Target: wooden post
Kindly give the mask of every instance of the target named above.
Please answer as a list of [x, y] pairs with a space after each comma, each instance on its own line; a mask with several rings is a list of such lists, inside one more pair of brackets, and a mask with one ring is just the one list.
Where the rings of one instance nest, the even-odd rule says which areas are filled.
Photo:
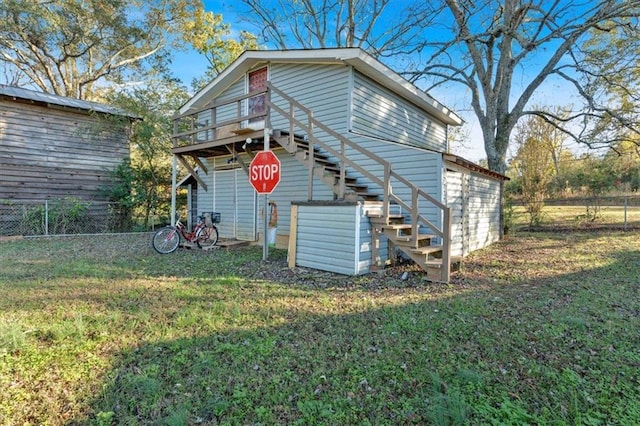
[[339, 190], [338, 195], [339, 199], [344, 199], [345, 195], [346, 187], [345, 189], [346, 183], [346, 163], [345, 159], [346, 157], [345, 148], [345, 144], [344, 140], [341, 140], [341, 150], [340, 167]]
[[308, 159], [309, 163], [308, 170], [308, 201], [313, 201], [313, 172], [315, 164], [314, 153], [314, 148], [313, 121], [313, 117], [312, 112], [308, 112], [308, 121], [309, 135], [307, 135], [308, 141]]
[[412, 216], [411, 240], [411, 244], [413, 248], [418, 248], [418, 221], [419, 213], [418, 192], [418, 188], [414, 187], [412, 189], [412, 202], [411, 206], [412, 208], [412, 212], [411, 216]]
[[289, 145], [290, 151], [294, 146], [295, 142], [294, 135], [294, 127], [295, 111], [294, 104], [290, 102], [290, 110], [289, 131]]
[[391, 182], [390, 183], [391, 175], [391, 166], [389, 163], [385, 163], [384, 168], [384, 177], [383, 186], [384, 184], [383, 193], [383, 216], [387, 225], [390, 223], [389, 214], [390, 216], [390, 204]]
[[171, 214], [171, 225], [174, 226], [176, 222], [175, 213], [176, 215], [176, 208], [177, 174], [177, 159], [176, 155], [173, 155], [172, 164], [172, 179]]
[[443, 243], [442, 254], [442, 265], [441, 276], [442, 282], [448, 283], [450, 279], [451, 263], [451, 209], [448, 207], [443, 210], [443, 238], [442, 245]]
[[292, 203], [291, 207], [290, 226], [290, 230], [288, 252], [288, 267], [291, 268], [295, 267], [296, 263], [297, 239], [298, 210], [298, 205], [293, 205]]

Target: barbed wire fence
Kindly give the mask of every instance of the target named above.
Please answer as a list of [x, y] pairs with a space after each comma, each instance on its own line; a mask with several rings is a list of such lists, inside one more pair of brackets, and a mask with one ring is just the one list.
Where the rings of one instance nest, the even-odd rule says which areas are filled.
[[33, 236], [118, 233], [138, 231], [146, 231], [136, 226], [130, 211], [115, 203], [96, 201], [83, 201], [72, 197], [63, 199], [47, 200], [0, 200], [0, 236]]
[[514, 216], [513, 220], [518, 225], [528, 227], [556, 227], [592, 229], [597, 228], [606, 228], [627, 230], [640, 229], [640, 195], [621, 195], [619, 196], [599, 196], [543, 199], [538, 205], [531, 203], [531, 207], [537, 207], [541, 213], [538, 223], [530, 223], [531, 217], [527, 210], [527, 204], [520, 200], [514, 199], [512, 203]]

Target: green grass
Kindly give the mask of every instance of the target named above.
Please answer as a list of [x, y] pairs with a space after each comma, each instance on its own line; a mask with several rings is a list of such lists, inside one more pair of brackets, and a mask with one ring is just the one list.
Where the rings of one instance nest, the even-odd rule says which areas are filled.
[[[542, 210], [542, 221], [540, 226], [548, 228], [559, 227], [563, 228], [588, 230], [595, 228], [607, 228], [624, 229], [625, 223], [625, 210], [623, 206], [601, 206], [598, 216], [595, 220], [587, 219], [586, 211], [586, 207], [577, 205], [569, 206], [565, 206], [545, 205]], [[513, 225], [517, 228], [527, 227], [530, 222], [530, 216], [523, 206], [514, 206], [513, 211]], [[628, 229], [640, 229], [640, 207], [636, 206], [629, 206], [626, 210], [626, 225]]]
[[265, 263], [260, 247], [210, 251], [181, 250], [169, 256], [156, 255], [145, 236], [126, 236], [40, 239], [0, 242], [0, 424], [161, 424], [172, 425], [195, 424], [507, 424], [640, 424], [640, 233], [609, 233], [519, 234], [472, 255], [450, 285], [432, 284], [416, 271], [404, 282], [396, 269], [375, 277], [349, 277], [286, 268], [285, 253], [276, 249]]

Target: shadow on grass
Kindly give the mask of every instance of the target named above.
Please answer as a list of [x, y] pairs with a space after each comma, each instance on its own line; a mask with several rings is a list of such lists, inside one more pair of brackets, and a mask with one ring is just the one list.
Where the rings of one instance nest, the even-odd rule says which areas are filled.
[[[254, 303], [236, 305], [234, 326], [222, 332], [145, 343], [118, 356], [117, 367], [91, 405], [94, 414], [88, 419], [76, 419], [78, 424], [474, 424], [497, 422], [505, 424], [588, 424], [607, 423], [636, 424], [640, 422], [640, 392], [638, 340], [640, 291], [638, 285], [640, 251], [612, 252], [607, 266], [545, 278], [524, 280], [515, 287], [492, 285], [440, 298], [427, 298], [428, 288], [406, 289], [402, 303], [386, 303], [380, 292], [355, 288], [351, 291], [299, 289], [256, 281], [235, 283], [250, 290], [244, 295], [255, 298]], [[205, 319], [207, 295], [188, 298], [195, 307], [191, 325]], [[199, 280], [191, 285], [215, 288], [217, 278]], [[319, 310], [296, 306], [308, 296], [310, 304], [326, 304]], [[290, 301], [275, 302], [270, 298], [285, 298], [291, 289], [296, 291]]]

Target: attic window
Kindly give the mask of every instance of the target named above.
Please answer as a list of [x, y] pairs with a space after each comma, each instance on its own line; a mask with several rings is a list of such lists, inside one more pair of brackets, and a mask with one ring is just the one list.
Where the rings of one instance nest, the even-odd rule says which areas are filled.
[[[266, 90], [267, 84], [267, 66], [253, 71], [248, 74], [248, 91], [250, 92]], [[265, 100], [265, 94], [252, 97], [248, 101], [248, 115], [264, 113], [266, 111]], [[259, 121], [263, 118], [254, 118], [249, 121]]]

